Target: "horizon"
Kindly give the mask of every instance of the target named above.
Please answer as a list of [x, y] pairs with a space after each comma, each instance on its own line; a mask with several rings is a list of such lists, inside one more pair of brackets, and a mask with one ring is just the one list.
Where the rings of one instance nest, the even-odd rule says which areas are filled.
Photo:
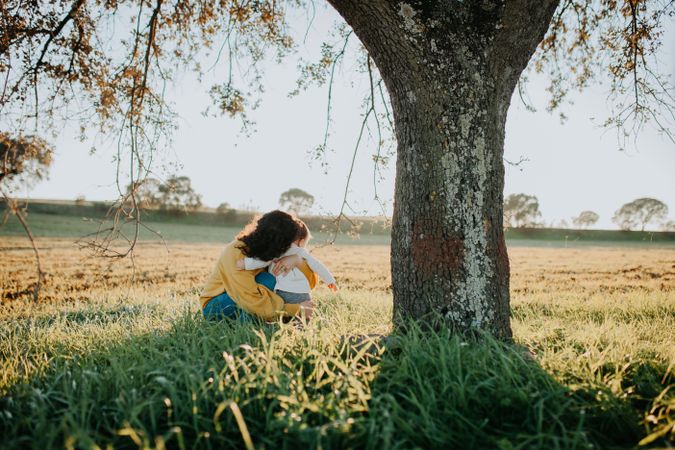
[[[539, 223], [533, 226], [504, 226], [504, 229], [533, 230], [545, 229], [550, 230], [623, 232], [636, 233], [668, 233], [675, 234], [675, 230], [667, 230], [646, 226], [644, 230], [633, 229], [629, 230], [620, 229], [617, 225], [613, 228], [604, 228], [595, 226], [575, 227], [571, 222], [564, 226], [559, 224], [547, 223]], [[19, 202], [45, 204], [64, 204], [77, 206], [79, 199], [45, 198], [14, 198]], [[384, 221], [386, 225], [383, 225], [385, 229], [391, 228], [390, 221], [393, 216], [373, 215], [353, 215], [347, 214], [346, 216], [352, 219], [365, 220], [370, 220], [376, 222]], [[200, 205], [197, 209], [189, 211], [185, 211], [183, 215], [177, 217], [186, 217], [193, 213], [202, 213], [217, 214], [217, 208], [204, 205]], [[306, 214], [298, 214], [296, 217], [326, 220], [335, 219], [334, 215], [310, 212]], [[102, 203], [113, 205], [118, 199], [99, 200], [83, 199], [83, 206], [88, 207], [95, 206], [96, 203]], [[232, 207], [231, 209], [238, 213], [249, 214], [253, 217], [258, 216], [265, 213], [267, 211], [253, 211]], [[171, 214], [176, 212], [159, 207], [144, 207], [142, 211], [162, 212]], [[285, 210], [280, 207], [276, 209]]]

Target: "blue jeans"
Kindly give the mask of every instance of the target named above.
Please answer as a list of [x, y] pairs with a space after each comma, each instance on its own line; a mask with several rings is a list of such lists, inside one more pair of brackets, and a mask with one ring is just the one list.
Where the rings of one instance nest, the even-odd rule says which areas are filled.
[[[206, 319], [211, 320], [219, 320], [224, 318], [235, 319], [244, 322], [249, 322], [255, 319], [255, 316], [248, 313], [237, 305], [225, 291], [223, 293], [211, 299], [203, 309], [203, 314]], [[268, 272], [262, 272], [255, 276], [255, 281], [259, 284], [273, 291], [276, 284], [276, 280], [274, 276]]]

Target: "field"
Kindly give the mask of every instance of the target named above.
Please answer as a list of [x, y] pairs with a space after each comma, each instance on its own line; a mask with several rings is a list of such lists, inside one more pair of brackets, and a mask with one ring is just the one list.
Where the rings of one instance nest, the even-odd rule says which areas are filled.
[[510, 246], [514, 344], [498, 343], [488, 336], [460, 337], [446, 333], [423, 333], [413, 326], [406, 334], [392, 333], [388, 247], [381, 245], [345, 245], [318, 249], [315, 253], [332, 268], [343, 289], [336, 296], [322, 287], [314, 294], [320, 305], [317, 319], [304, 326], [271, 324], [254, 327], [227, 322], [207, 323], [198, 314], [198, 292], [219, 252], [219, 245], [169, 242], [168, 249], [157, 243], [141, 243], [135, 265], [90, 258], [66, 239], [40, 238], [47, 279], [41, 304], [32, 304], [26, 292], [35, 277], [31, 250], [22, 237], [2, 237], [0, 243], [0, 447], [5, 448], [393, 448], [459, 448], [540, 449], [667, 447], [675, 445], [675, 248], [652, 246], [553, 248]]

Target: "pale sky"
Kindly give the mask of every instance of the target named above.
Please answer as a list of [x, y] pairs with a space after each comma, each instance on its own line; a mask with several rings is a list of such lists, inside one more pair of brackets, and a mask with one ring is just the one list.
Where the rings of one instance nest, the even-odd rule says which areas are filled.
[[[326, 88], [313, 88], [297, 97], [287, 98], [298, 76], [297, 57], [291, 55], [282, 67], [272, 62], [266, 64], [265, 89], [262, 106], [249, 116], [257, 122], [257, 132], [248, 138], [239, 134], [239, 123], [226, 117], [205, 117], [201, 114], [210, 103], [207, 91], [211, 84], [225, 79], [224, 66], [207, 75], [201, 85], [189, 71], [175, 80], [169, 95], [181, 117], [172, 148], [163, 149], [161, 159], [167, 168], [155, 165], [157, 172], [164, 177], [173, 173], [190, 176], [196, 191], [201, 194], [205, 205], [214, 207], [224, 201], [235, 207], [251, 205], [263, 211], [277, 208], [280, 193], [296, 186], [316, 196], [315, 213], [335, 213], [340, 207], [350, 160], [361, 122], [361, 101], [367, 89], [366, 80], [352, 74], [356, 65], [348, 61], [338, 75], [334, 93], [332, 142], [327, 175], [318, 163], [310, 164], [309, 150], [322, 142], [326, 116]], [[527, 162], [516, 168], [507, 165], [505, 195], [520, 192], [538, 196], [544, 220], [548, 223], [571, 218], [587, 208], [601, 215], [597, 228], [615, 228], [610, 216], [623, 204], [640, 197], [654, 197], [668, 204], [671, 219], [675, 218], [675, 145], [649, 127], [640, 135], [638, 150], [619, 152], [615, 133], [596, 126], [608, 116], [605, 88], [595, 87], [572, 97], [575, 104], [562, 108], [569, 119], [562, 125], [557, 115], [545, 112], [547, 98], [545, 78], [533, 78], [527, 91], [538, 112], [528, 113], [516, 95], [509, 112], [506, 130], [505, 157], [513, 162], [526, 157]], [[55, 143], [56, 155], [50, 178], [36, 186], [28, 195], [33, 198], [73, 199], [81, 195], [90, 200], [108, 200], [116, 197], [113, 148], [103, 148], [90, 157], [91, 142], [79, 143], [74, 132], [65, 130]], [[360, 149], [349, 198], [355, 210], [377, 214], [380, 208], [374, 200], [372, 155], [375, 149], [370, 141]], [[331, 25], [338, 17], [331, 9], [320, 10], [304, 45], [301, 41], [307, 22], [297, 19], [298, 56], [311, 59]], [[675, 83], [675, 26], [672, 19], [664, 39], [663, 67], [671, 73], [671, 84]], [[392, 204], [394, 162], [377, 188], [381, 197]]]

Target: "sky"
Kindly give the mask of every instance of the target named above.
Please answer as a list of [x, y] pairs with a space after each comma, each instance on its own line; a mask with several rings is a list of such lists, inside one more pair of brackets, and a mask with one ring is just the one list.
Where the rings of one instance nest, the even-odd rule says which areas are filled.
[[[162, 178], [172, 174], [187, 175], [206, 206], [215, 207], [224, 201], [235, 207], [264, 211], [277, 208], [280, 194], [290, 188], [301, 188], [317, 198], [313, 212], [323, 214], [336, 213], [341, 205], [351, 158], [361, 122], [361, 102], [367, 90], [365, 79], [354, 75], [355, 63], [347, 61], [337, 74], [333, 97], [333, 120], [327, 171], [311, 159], [309, 151], [322, 142], [326, 119], [327, 92], [325, 88], [311, 88], [297, 97], [289, 98], [298, 77], [297, 57], [316, 61], [318, 47], [338, 17], [331, 9], [320, 9], [303, 45], [302, 38], [308, 21], [300, 16], [291, 21], [299, 41], [297, 52], [280, 65], [270, 61], [265, 64], [263, 104], [249, 115], [256, 123], [256, 132], [249, 137], [240, 134], [240, 123], [227, 117], [205, 117], [202, 113], [210, 105], [209, 86], [226, 78], [224, 65], [207, 74], [200, 83], [190, 71], [180, 74], [168, 88], [169, 97], [180, 117], [172, 145], [161, 150], [155, 169]], [[537, 196], [544, 221], [548, 224], [570, 220], [584, 210], [593, 210], [601, 216], [595, 228], [616, 229], [610, 218], [621, 205], [640, 197], [654, 197], [666, 203], [670, 210], [669, 219], [675, 218], [675, 146], [653, 128], [644, 129], [636, 148], [619, 151], [615, 133], [597, 126], [609, 115], [606, 88], [594, 87], [572, 97], [573, 103], [562, 108], [568, 119], [562, 124], [557, 113], [550, 114], [545, 111], [547, 100], [545, 76], [534, 76], [528, 84], [528, 95], [537, 112], [529, 112], [516, 95], [513, 99], [506, 124], [505, 158], [511, 161], [526, 160], [517, 167], [506, 165], [505, 194], [524, 193]], [[81, 195], [90, 200], [111, 200], [117, 196], [112, 147], [98, 147], [96, 154], [90, 155], [91, 142], [79, 142], [76, 130], [66, 128], [54, 142], [56, 155], [49, 178], [24, 194], [32, 198], [73, 199]], [[348, 198], [353, 211], [377, 215], [382, 209], [374, 198], [372, 155], [375, 151], [372, 140], [359, 150]], [[675, 21], [671, 20], [664, 38], [662, 67], [670, 73], [671, 84], [675, 84]], [[383, 172], [384, 177], [378, 184], [378, 192], [390, 213], [394, 186], [394, 165], [393, 161]]]

